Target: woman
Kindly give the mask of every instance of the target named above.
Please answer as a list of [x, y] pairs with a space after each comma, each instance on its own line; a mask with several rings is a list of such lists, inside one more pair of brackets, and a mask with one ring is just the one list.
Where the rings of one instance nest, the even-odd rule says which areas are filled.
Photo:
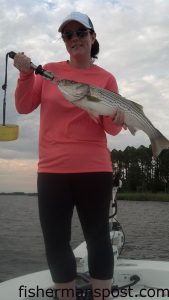
[[[17, 84], [16, 93], [16, 108], [19, 113], [30, 113], [41, 105], [40, 116], [39, 151], [38, 174], [38, 192], [40, 220], [42, 228], [50, 272], [58, 290], [69, 289], [75, 291], [76, 263], [70, 244], [71, 234], [71, 222], [74, 206], [77, 210], [87, 245], [89, 271], [94, 292], [97, 287], [100, 291], [111, 288], [113, 272], [113, 254], [110, 240], [108, 219], [112, 188], [112, 165], [106, 139], [105, 131], [113, 135], [119, 134], [123, 126], [124, 115], [118, 111], [111, 117], [100, 117], [97, 122], [90, 117], [88, 113], [67, 101], [61, 94], [58, 88], [49, 81], [45, 81], [40, 75], [35, 76], [30, 66], [31, 59], [19, 52], [15, 57], [14, 64], [20, 71], [20, 77]], [[63, 78], [79, 81], [111, 90], [117, 93], [118, 89], [114, 76], [93, 63], [99, 51], [99, 45], [96, 39], [96, 34], [92, 23], [88, 16], [79, 12], [73, 12], [64, 19], [58, 30], [61, 34], [70, 57], [68, 61], [49, 63], [43, 67]], [[59, 292], [59, 298], [66, 299], [75, 299], [75, 293], [66, 296]]]

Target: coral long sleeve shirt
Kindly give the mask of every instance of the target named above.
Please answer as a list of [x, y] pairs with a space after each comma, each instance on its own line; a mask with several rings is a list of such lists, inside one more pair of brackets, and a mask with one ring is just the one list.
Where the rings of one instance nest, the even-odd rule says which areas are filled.
[[[112, 172], [112, 165], [110, 156], [110, 152], [107, 147], [107, 140], [105, 131], [113, 135], [120, 133], [121, 127], [114, 124], [110, 117], [100, 117], [99, 122], [95, 122], [87, 112], [77, 107], [65, 99], [62, 95], [57, 86], [50, 81], [45, 80], [42, 76], [36, 75], [31, 71], [28, 73], [20, 73], [15, 94], [15, 101], [17, 111], [22, 114], [27, 114], [33, 111], [40, 105], [40, 121], [39, 144], [39, 153], [38, 172], [51, 173], [70, 173], [93, 172]], [[67, 61], [62, 62], [45, 64], [44, 68], [63, 78], [81, 82], [118, 92], [116, 81], [113, 75], [96, 65], [92, 65], [91, 69], [79, 69], [71, 67]]]

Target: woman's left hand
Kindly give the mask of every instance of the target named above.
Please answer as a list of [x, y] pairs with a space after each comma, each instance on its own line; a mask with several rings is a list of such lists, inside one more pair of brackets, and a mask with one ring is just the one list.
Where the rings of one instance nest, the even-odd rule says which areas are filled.
[[124, 122], [124, 113], [118, 110], [116, 112], [115, 110], [113, 117], [112, 115], [112, 120], [114, 124], [121, 126], [126, 130], [127, 128], [126, 124]]

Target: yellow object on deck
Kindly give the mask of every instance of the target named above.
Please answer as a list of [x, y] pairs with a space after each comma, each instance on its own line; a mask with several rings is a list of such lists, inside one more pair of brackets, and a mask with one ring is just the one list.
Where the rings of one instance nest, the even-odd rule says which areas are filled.
[[2, 125], [1, 123], [0, 128], [0, 141], [9, 141], [16, 140], [18, 138], [19, 132], [19, 126], [14, 124], [8, 124]]

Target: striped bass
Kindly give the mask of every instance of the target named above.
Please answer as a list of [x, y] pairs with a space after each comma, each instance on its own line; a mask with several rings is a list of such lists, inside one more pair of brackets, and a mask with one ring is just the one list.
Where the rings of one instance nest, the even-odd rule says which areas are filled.
[[60, 79], [58, 82], [58, 87], [65, 98], [77, 106], [85, 110], [90, 114], [96, 117], [100, 115], [111, 116], [117, 111], [122, 111], [124, 114], [124, 126], [125, 124], [133, 136], [137, 130], [141, 130], [147, 134], [150, 140], [152, 146], [152, 150], [154, 158], [158, 157], [158, 156], [163, 149], [169, 148], [169, 140], [163, 136], [161, 132], [157, 129], [154, 126], [151, 122], [146, 116], [143, 111], [143, 107], [139, 104], [133, 101], [127, 99], [118, 94], [108, 90], [86, 84], [64, 79]]

